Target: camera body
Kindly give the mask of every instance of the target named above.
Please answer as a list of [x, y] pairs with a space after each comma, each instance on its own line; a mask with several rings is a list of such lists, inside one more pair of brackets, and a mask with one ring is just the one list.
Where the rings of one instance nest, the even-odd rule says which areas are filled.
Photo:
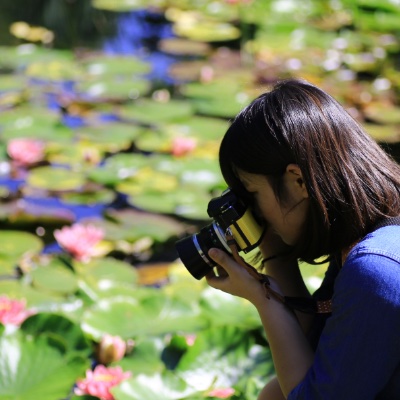
[[214, 222], [201, 229], [198, 233], [180, 240], [176, 242], [176, 249], [181, 260], [193, 277], [199, 280], [209, 273], [216, 265], [214, 261], [207, 255], [210, 248], [215, 247], [225, 251], [230, 255], [231, 251], [226, 241], [225, 232], [229, 229], [238, 246], [238, 250], [247, 253], [255, 248], [260, 242], [264, 232], [264, 227], [256, 220], [251, 209], [242, 199], [238, 198], [230, 188], [224, 191], [220, 197], [212, 198], [208, 205], [207, 212]]

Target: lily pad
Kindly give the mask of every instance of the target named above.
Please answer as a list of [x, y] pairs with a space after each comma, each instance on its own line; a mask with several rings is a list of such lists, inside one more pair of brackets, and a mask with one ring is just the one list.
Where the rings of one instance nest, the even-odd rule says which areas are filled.
[[241, 36], [240, 30], [231, 24], [226, 22], [222, 22], [200, 19], [192, 19], [189, 24], [184, 21], [175, 23], [173, 29], [175, 34], [179, 36], [188, 38], [195, 41], [208, 42], [217, 42], [235, 40]]
[[0, 252], [0, 274], [13, 274], [14, 267], [18, 264], [22, 257], [30, 255], [31, 256], [40, 253], [43, 247], [43, 243], [40, 238], [27, 232], [15, 231], [8, 231], [2, 230], [0, 233], [0, 240], [2, 244]]
[[[129, 11], [137, 9], [144, 9], [148, 4], [148, 0], [92, 0], [92, 7], [96, 8], [110, 11], [119, 12]], [[165, 2], [161, 0], [156, 1], [152, 1], [152, 5], [157, 6], [157, 5], [162, 6]]]
[[113, 394], [122, 400], [173, 400], [187, 398], [195, 398], [192, 396], [199, 392], [190, 386], [182, 379], [178, 377], [171, 371], [165, 371], [161, 374], [157, 374], [147, 375], [141, 374], [135, 378], [123, 382], [117, 387], [111, 390]]
[[155, 291], [150, 298], [142, 299], [139, 303], [136, 299], [120, 297], [113, 299], [109, 299], [101, 300], [83, 315], [83, 320], [82, 327], [85, 332], [94, 338], [98, 338], [107, 332], [113, 335], [118, 335], [124, 338], [159, 335], [178, 331], [187, 332], [197, 331], [205, 326], [205, 320], [201, 318], [198, 305], [179, 301], [169, 297], [158, 291]]
[[146, 94], [150, 91], [151, 85], [149, 81], [142, 78], [118, 79], [115, 77], [109, 77], [107, 78], [101, 78], [97, 80], [92, 80], [83, 82], [77, 85], [78, 92], [96, 99], [108, 101], [115, 100], [120, 100], [135, 99]]
[[59, 191], [78, 190], [83, 187], [86, 181], [85, 176], [81, 173], [61, 168], [57, 168], [45, 166], [36, 168], [30, 171], [26, 182], [31, 186], [35, 188], [51, 191]]
[[394, 105], [381, 102], [380, 103], [374, 102], [376, 103], [371, 103], [366, 106], [363, 111], [366, 117], [370, 120], [376, 123], [383, 124], [389, 124], [393, 125], [396, 124], [400, 124], [400, 107]]
[[165, 216], [155, 215], [148, 213], [141, 212], [136, 210], [127, 209], [125, 210], [107, 210], [105, 213], [105, 217], [114, 222], [114, 224], [106, 224], [106, 238], [109, 240], [119, 240], [124, 239], [130, 241], [134, 241], [148, 237], [152, 239], [152, 241], [160, 243], [164, 242], [180, 235], [184, 229], [183, 225], [171, 217]]
[[4, 399], [40, 398], [42, 400], [52, 400], [67, 397], [77, 378], [82, 375], [89, 366], [89, 360], [78, 357], [70, 357], [60, 352], [59, 347], [54, 345], [54, 341], [45, 335], [34, 338], [17, 332], [13, 335], [1, 335], [0, 340], [0, 379], [2, 383], [0, 387], [0, 397]]
[[99, 285], [104, 285], [105, 281], [110, 281], [122, 285], [133, 286], [137, 280], [137, 273], [133, 266], [128, 264], [125, 262], [114, 259], [110, 257], [105, 257], [105, 258], [93, 260], [87, 263], [74, 262], [74, 267], [78, 274], [85, 279], [91, 282], [95, 282]]
[[[135, 75], [146, 74], [150, 72], [152, 68], [151, 64], [140, 59], [134, 56], [117, 56], [104, 55], [100, 56], [93, 56], [81, 61], [88, 75], [93, 77], [98, 76], [105, 76], [117, 78], [123, 76], [128, 76], [132, 77]], [[117, 0], [112, 3], [117, 4]]]
[[152, 125], [163, 122], [177, 121], [191, 116], [194, 112], [193, 106], [188, 101], [176, 100], [172, 100], [165, 102], [154, 101], [149, 99], [139, 99], [130, 105], [126, 105], [120, 109], [120, 117], [127, 119], [132, 119], [139, 122]]
[[75, 293], [78, 287], [77, 278], [71, 269], [62, 262], [56, 258], [51, 260], [49, 264], [44, 266], [38, 266], [31, 272], [32, 284], [34, 287], [41, 291], [53, 292], [65, 295]]

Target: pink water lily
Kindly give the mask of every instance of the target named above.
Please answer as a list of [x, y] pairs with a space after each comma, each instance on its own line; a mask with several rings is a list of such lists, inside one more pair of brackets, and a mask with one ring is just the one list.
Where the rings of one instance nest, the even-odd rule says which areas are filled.
[[216, 388], [207, 393], [208, 398], [209, 397], [213, 397], [216, 398], [225, 399], [231, 397], [235, 392], [236, 391], [232, 388]]
[[102, 337], [102, 338], [98, 346], [97, 356], [98, 360], [101, 364], [106, 364], [117, 361], [121, 360], [124, 356], [127, 348], [127, 344], [122, 338], [118, 336], [114, 336], [107, 334]]
[[9, 141], [7, 146], [7, 150], [8, 154], [14, 161], [23, 166], [29, 166], [43, 160], [45, 155], [45, 144], [41, 141], [36, 139], [26, 138], [17, 138]]
[[77, 381], [75, 392], [76, 395], [88, 395], [95, 396], [102, 400], [114, 400], [114, 396], [110, 393], [110, 389], [122, 382], [122, 381], [131, 377], [131, 372], [124, 372], [120, 366], [107, 368], [103, 365], [97, 365], [94, 370], [87, 370], [85, 378]]
[[195, 149], [197, 144], [197, 140], [195, 138], [189, 137], [177, 137], [173, 140], [172, 147], [172, 154], [175, 156], [182, 156], [190, 153]]
[[70, 253], [73, 257], [79, 261], [85, 262], [89, 261], [92, 257], [97, 255], [96, 245], [103, 239], [104, 235], [103, 229], [92, 225], [85, 225], [77, 223], [71, 226], [64, 226], [62, 229], [54, 231], [54, 236], [60, 246]]
[[19, 326], [26, 318], [35, 313], [35, 311], [33, 310], [26, 309], [26, 300], [15, 300], [3, 295], [4, 296], [0, 296], [0, 322], [5, 325], [12, 325]]

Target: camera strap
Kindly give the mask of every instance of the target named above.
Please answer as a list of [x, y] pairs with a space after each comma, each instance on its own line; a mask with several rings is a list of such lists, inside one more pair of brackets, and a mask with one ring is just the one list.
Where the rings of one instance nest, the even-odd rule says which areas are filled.
[[[228, 231], [225, 236], [235, 261], [247, 270], [249, 274], [259, 281], [263, 285], [266, 296], [269, 300], [272, 297], [291, 309], [299, 312], [313, 314], [326, 314], [332, 312], [332, 300], [318, 300], [312, 297], [295, 297], [285, 296], [277, 292], [270, 287], [270, 280], [267, 276], [259, 272], [252, 266], [246, 262], [244, 260], [238, 253], [238, 246], [233, 236]], [[400, 225], [400, 216], [398, 217], [386, 218], [375, 225], [372, 231], [385, 226], [394, 225]], [[351, 245], [344, 256], [347, 257], [352, 247]]]
[[293, 297], [281, 295], [281, 294], [271, 288], [268, 276], [259, 272], [252, 266], [246, 262], [244, 260], [239, 254], [237, 244], [234, 238], [230, 233], [226, 233], [226, 241], [231, 250], [234, 260], [246, 270], [246, 271], [263, 285], [265, 292], [266, 298], [270, 299], [272, 297], [286, 306], [291, 309], [305, 313], [327, 313], [331, 312], [331, 300], [323, 301], [318, 301], [312, 297], [308, 298], [304, 297]]

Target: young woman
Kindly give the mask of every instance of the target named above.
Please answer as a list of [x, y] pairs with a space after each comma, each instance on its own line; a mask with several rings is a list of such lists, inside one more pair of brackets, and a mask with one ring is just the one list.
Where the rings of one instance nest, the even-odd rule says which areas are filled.
[[[400, 399], [400, 224], [400, 173], [400, 168], [363, 130], [338, 102], [319, 88], [299, 79], [279, 82], [272, 90], [258, 97], [234, 119], [223, 139], [220, 150], [220, 165], [226, 183], [241, 197], [248, 198], [268, 228], [260, 246], [263, 258], [263, 273], [269, 277], [271, 293], [294, 297], [310, 297], [299, 271], [298, 259], [312, 263], [324, 256], [330, 259], [330, 264], [321, 287], [311, 298], [325, 302], [321, 313], [311, 314], [288, 307], [275, 295], [267, 295], [263, 284], [226, 253], [217, 249], [210, 249], [209, 256], [221, 267], [218, 274], [210, 273], [206, 279], [212, 287], [249, 300], [258, 310], [270, 346], [277, 377], [268, 382], [259, 396], [259, 400], [289, 399], [336, 400]], [[328, 308], [332, 299], [331, 313], [324, 313]]]

